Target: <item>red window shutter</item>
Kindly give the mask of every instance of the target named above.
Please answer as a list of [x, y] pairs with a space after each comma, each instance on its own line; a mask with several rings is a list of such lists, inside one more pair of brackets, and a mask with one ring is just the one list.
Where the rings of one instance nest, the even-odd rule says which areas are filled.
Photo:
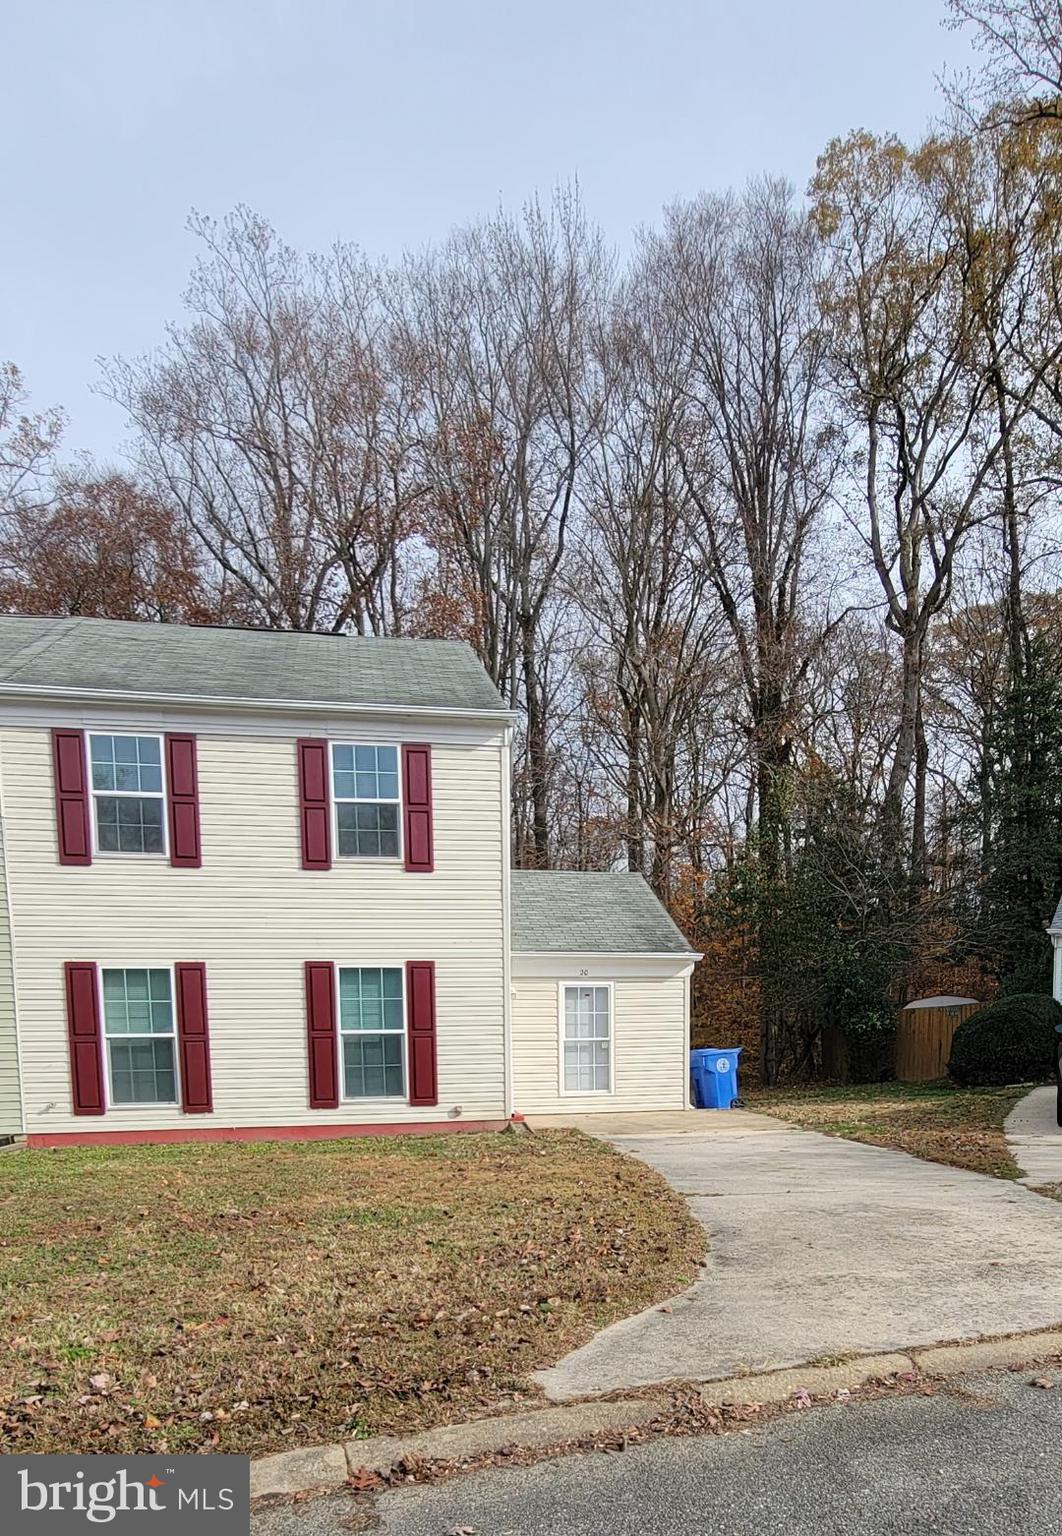
[[338, 1080], [338, 1053], [335, 996], [335, 974], [332, 962], [305, 962], [305, 980], [309, 1076], [309, 1100], [311, 1109], [337, 1108], [339, 1103]]
[[212, 1111], [212, 1098], [206, 990], [206, 968], [204, 964], [187, 962], [175, 964], [176, 1006], [182, 1109], [186, 1113], [203, 1113]]
[[92, 861], [89, 821], [89, 797], [84, 736], [80, 730], [58, 729], [52, 731], [54, 775], [59, 862], [68, 865], [89, 865]]
[[405, 744], [402, 751], [405, 869], [412, 872], [432, 872], [434, 868], [431, 755], [431, 746]]
[[200, 828], [197, 769], [197, 749], [195, 736], [168, 734], [165, 738], [167, 774], [170, 863], [176, 867], [201, 867]]
[[406, 993], [409, 1076], [409, 1105], [414, 1106], [432, 1106], [438, 1103], [436, 1036], [435, 966], [432, 961], [410, 962], [406, 966]]
[[94, 962], [67, 962], [64, 968], [69, 1048], [74, 1115], [102, 1115], [105, 1111], [103, 1080], [102, 1042], [97, 967]]
[[298, 756], [302, 865], [304, 869], [326, 870], [331, 868], [329, 744], [325, 741], [314, 739], [300, 739], [297, 744]]

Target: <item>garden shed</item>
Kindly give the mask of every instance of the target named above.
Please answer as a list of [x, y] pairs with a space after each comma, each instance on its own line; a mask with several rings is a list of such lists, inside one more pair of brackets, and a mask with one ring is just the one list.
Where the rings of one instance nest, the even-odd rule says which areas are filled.
[[946, 1076], [953, 1037], [960, 1023], [981, 1006], [977, 1000], [968, 997], [948, 995], [937, 995], [911, 1001], [901, 1010], [897, 1028], [895, 1055], [896, 1076], [900, 1081], [911, 1082], [933, 1081]]

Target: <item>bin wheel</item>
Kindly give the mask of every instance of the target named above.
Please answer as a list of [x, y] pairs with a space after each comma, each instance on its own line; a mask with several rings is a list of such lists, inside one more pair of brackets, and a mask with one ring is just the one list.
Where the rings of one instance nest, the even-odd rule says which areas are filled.
[[[739, 1096], [731, 1100], [731, 1108], [737, 1109], [741, 1109], [745, 1108], [745, 1101]], [[1062, 1098], [1060, 1098], [1060, 1114], [1062, 1114]]]

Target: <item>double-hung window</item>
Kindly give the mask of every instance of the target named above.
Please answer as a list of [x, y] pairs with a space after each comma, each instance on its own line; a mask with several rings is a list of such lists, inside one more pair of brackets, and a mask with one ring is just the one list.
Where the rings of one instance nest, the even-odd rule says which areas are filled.
[[335, 811], [337, 854], [342, 857], [397, 858], [400, 852], [399, 812], [400, 804], [398, 747], [390, 746], [332, 744], [332, 782]]
[[89, 733], [93, 810], [96, 847], [101, 853], [162, 854], [166, 852], [165, 803], [161, 738], [153, 735], [142, 736]]
[[381, 1098], [402, 1098], [405, 1093], [405, 1040], [403, 974], [402, 968], [338, 968], [339, 1032], [343, 1093], [346, 1099]]
[[610, 1092], [612, 1084], [611, 991], [609, 985], [564, 985], [562, 992], [562, 1079], [564, 1093]]
[[113, 1105], [152, 1104], [174, 1104], [178, 1102], [173, 997], [169, 969], [102, 969], [103, 1014], [109, 1084], [109, 1102]]

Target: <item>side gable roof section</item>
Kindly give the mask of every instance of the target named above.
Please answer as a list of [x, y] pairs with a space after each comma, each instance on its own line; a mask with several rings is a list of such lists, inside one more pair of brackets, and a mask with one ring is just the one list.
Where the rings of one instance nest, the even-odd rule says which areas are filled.
[[516, 871], [511, 876], [511, 924], [513, 952], [528, 954], [584, 954], [698, 956], [641, 875], [628, 872]]
[[1062, 937], [1062, 899], [1060, 899], [1051, 922], [1047, 926], [1047, 931], [1049, 935]]
[[151, 700], [161, 702], [201, 702], [236, 706], [394, 709], [430, 713], [508, 718], [509, 710], [470, 647], [461, 641], [379, 638], [74, 618], [4, 616], [0, 618], [0, 696]]

